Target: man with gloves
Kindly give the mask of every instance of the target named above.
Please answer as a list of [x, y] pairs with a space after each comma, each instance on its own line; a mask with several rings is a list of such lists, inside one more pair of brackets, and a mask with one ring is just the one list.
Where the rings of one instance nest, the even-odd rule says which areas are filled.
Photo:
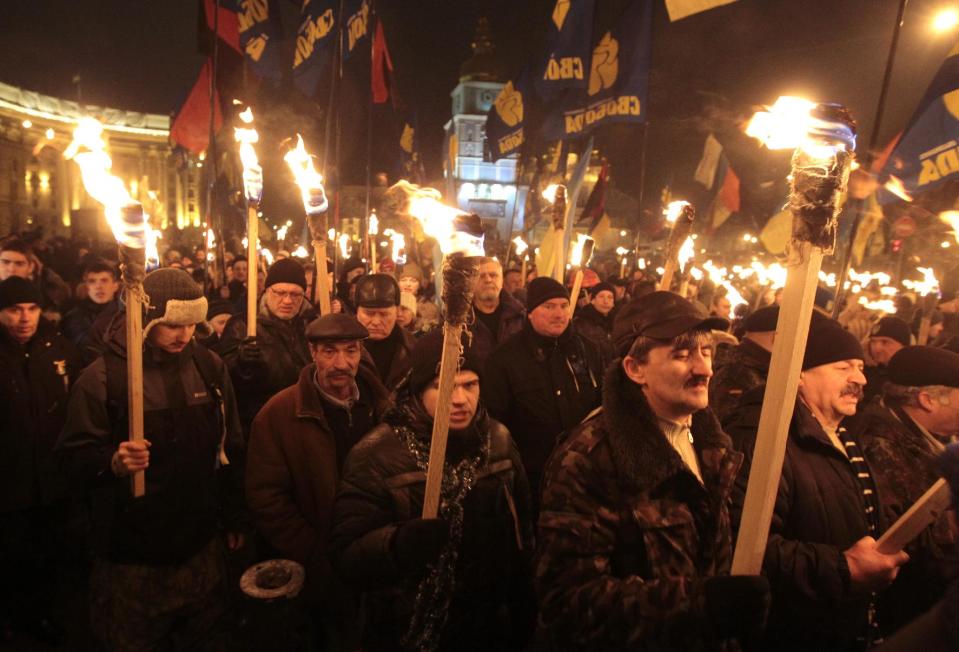
[[768, 585], [763, 578], [752, 576], [727, 577], [732, 557], [728, 497], [742, 458], [707, 407], [712, 351], [711, 329], [723, 329], [729, 324], [671, 292], [655, 292], [625, 304], [614, 322], [613, 338], [619, 358], [608, 367], [601, 405], [557, 447], [546, 469], [538, 532], [536, 583], [543, 622], [556, 649], [719, 649], [726, 638], [754, 639], [761, 629], [768, 603]]
[[334, 523], [330, 546], [334, 566], [348, 583], [365, 594], [366, 617], [363, 638], [364, 650], [429, 649], [460, 650], [520, 650], [528, 639], [536, 615], [527, 567], [532, 544], [529, 492], [522, 464], [507, 429], [488, 416], [481, 400], [478, 359], [468, 347], [462, 353], [451, 400], [449, 433], [438, 519], [421, 519], [433, 420], [437, 410], [438, 374], [443, 337], [433, 332], [415, 344], [411, 377], [399, 390], [394, 409], [348, 454], [334, 511]]
[[[142, 286], [149, 300], [144, 319], [144, 342], [126, 343], [122, 323], [113, 335], [106, 353], [81, 373], [69, 400], [66, 422], [57, 446], [68, 475], [90, 494], [96, 562], [90, 579], [91, 619], [94, 633], [104, 648], [118, 652], [150, 649], [173, 644], [191, 649], [209, 649], [224, 644], [224, 618], [227, 613], [223, 539], [232, 550], [241, 547], [244, 518], [242, 503], [243, 442], [230, 377], [222, 360], [192, 339], [199, 324], [204, 324], [208, 305], [199, 286], [183, 271], [165, 267], [147, 275]], [[143, 346], [144, 442], [129, 442], [126, 355], [128, 346]], [[145, 496], [132, 498], [130, 475], [145, 471]]]

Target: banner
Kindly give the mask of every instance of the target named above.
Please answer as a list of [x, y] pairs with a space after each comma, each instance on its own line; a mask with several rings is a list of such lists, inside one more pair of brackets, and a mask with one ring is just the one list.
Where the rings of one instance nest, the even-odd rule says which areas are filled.
[[251, 69], [257, 77], [277, 82], [282, 78], [281, 57], [281, 43], [283, 36], [277, 0], [236, 0], [239, 41]]
[[[950, 52], [931, 84], [882, 171], [880, 179], [883, 183], [894, 176], [900, 180], [907, 193], [912, 196], [931, 190], [946, 181], [959, 179], [959, 99], [959, 43]], [[884, 204], [897, 201], [898, 197], [881, 187], [878, 192], [880, 203]]]
[[537, 75], [534, 86], [539, 97], [545, 99], [558, 97], [563, 91], [573, 88], [585, 89], [587, 82], [588, 65], [590, 60], [593, 18], [595, 0], [556, 0], [547, 28], [545, 56], [537, 69]]
[[314, 97], [324, 81], [331, 77], [336, 43], [335, 35], [336, 23], [334, 5], [338, 0], [306, 0], [301, 7], [301, 21], [296, 33], [293, 66], [293, 82], [297, 89], [308, 97]]
[[344, 29], [343, 60], [347, 61], [355, 54], [363, 49], [369, 50], [370, 23], [371, 15], [369, 0], [346, 0], [344, 7]]
[[523, 70], [517, 79], [509, 81], [501, 90], [487, 114], [486, 129], [486, 137], [492, 160], [494, 161], [508, 156], [519, 150], [525, 141], [524, 126], [530, 98], [529, 68]]
[[646, 118], [646, 102], [650, 60], [652, 0], [632, 0], [618, 21], [599, 38], [592, 52], [587, 82], [584, 89], [575, 89], [567, 93], [562, 101], [550, 103], [550, 107], [555, 107], [545, 116], [543, 128], [545, 137], [550, 140], [574, 138], [583, 135], [604, 124], [624, 122], [642, 123]]
[[706, 11], [713, 8], [729, 4], [736, 0], [665, 0], [666, 6], [670, 21], [674, 22], [695, 14]]

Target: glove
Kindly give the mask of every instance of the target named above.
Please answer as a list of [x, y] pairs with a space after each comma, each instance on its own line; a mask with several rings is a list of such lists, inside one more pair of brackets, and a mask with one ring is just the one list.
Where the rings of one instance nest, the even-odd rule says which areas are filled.
[[721, 638], [737, 638], [755, 641], [761, 633], [765, 625], [771, 601], [769, 582], [764, 576], [745, 575], [747, 576], [718, 576], [707, 579], [704, 584], [705, 608], [707, 616]]
[[241, 365], [246, 366], [255, 366], [262, 363], [262, 352], [256, 343], [256, 339], [251, 337], [244, 340], [238, 347], [238, 359]]
[[420, 572], [425, 569], [426, 565], [436, 561], [449, 540], [449, 524], [444, 520], [415, 518], [400, 525], [393, 535], [392, 544], [393, 553], [399, 566], [405, 571], [413, 573]]

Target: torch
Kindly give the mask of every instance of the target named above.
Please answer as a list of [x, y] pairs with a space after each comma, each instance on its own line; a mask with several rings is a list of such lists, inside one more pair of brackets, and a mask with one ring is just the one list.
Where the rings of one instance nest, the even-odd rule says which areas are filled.
[[[90, 118], [83, 118], [75, 129], [73, 141], [64, 154], [67, 159], [71, 158], [79, 165], [85, 190], [98, 202], [104, 206], [105, 215], [118, 243], [125, 302], [126, 320], [128, 407], [128, 435], [131, 442], [142, 442], [144, 438], [142, 344], [143, 337], [142, 316], [143, 306], [148, 304], [148, 298], [144, 294], [142, 283], [145, 275], [147, 236], [148, 228], [142, 206], [132, 198], [120, 179], [110, 173], [112, 161], [106, 151], [100, 123]], [[145, 471], [136, 471], [131, 478], [131, 487], [134, 498], [145, 495]]]
[[620, 267], [620, 272], [619, 276], [621, 279], [625, 279], [629, 252], [630, 250], [621, 246], [616, 248], [616, 253], [620, 258], [621, 262]]
[[368, 221], [368, 234], [367, 239], [369, 244], [370, 260], [370, 268], [372, 273], [376, 273], [377, 235], [378, 237], [379, 228], [378, 219], [375, 210], [371, 212]]
[[[552, 223], [554, 240], [551, 248], [552, 256], [552, 265], [551, 269], [553, 278], [563, 284], [565, 273], [565, 229], [567, 202], [566, 186], [561, 184], [552, 184], [543, 191], [543, 197], [551, 203], [551, 209], [550, 213]], [[547, 270], [540, 270], [541, 274]]]
[[258, 239], [258, 211], [263, 189], [263, 176], [253, 144], [258, 142], [258, 132], [252, 127], [253, 119], [252, 109], [248, 108], [239, 114], [239, 118], [246, 127], [235, 127], [234, 132], [235, 140], [240, 143], [239, 150], [243, 171], [242, 175], [245, 195], [247, 203], [247, 276], [247, 337], [256, 337], [257, 323], [257, 301], [258, 279], [257, 253]]
[[779, 98], [770, 111], [756, 113], [745, 133], [761, 139], [769, 149], [793, 149], [789, 206], [793, 216], [792, 237], [787, 248], [787, 275], [757, 434], [754, 457], [748, 482], [741, 522], [732, 565], [732, 574], [759, 574], [765, 553], [773, 510], [778, 492], [789, 427], [794, 411], [803, 356], [807, 340], [818, 276], [824, 253], [833, 253], [840, 199], [848, 180], [855, 142], [855, 125], [847, 110], [837, 105], [817, 104], [795, 98]]
[[931, 267], [918, 267], [917, 269], [923, 276], [922, 281], [912, 281], [906, 278], [902, 282], [903, 286], [916, 292], [921, 298], [921, 315], [917, 343], [921, 345], [927, 345], [931, 324], [932, 314], [937, 306], [940, 293], [939, 283]]
[[691, 262], [695, 255], [695, 242], [692, 236], [688, 236], [679, 250], [677, 258], [677, 266], [681, 273], [681, 277], [678, 294], [685, 298], [688, 290], [690, 274], [692, 267]]
[[435, 518], [438, 513], [449, 426], [451, 399], [462, 350], [462, 339], [470, 320], [472, 308], [472, 286], [477, 275], [477, 258], [484, 255], [482, 226], [478, 216], [468, 214], [440, 203], [438, 190], [422, 188], [401, 180], [387, 191], [384, 202], [398, 213], [412, 216], [420, 222], [426, 234], [436, 239], [443, 254], [442, 272], [443, 280], [442, 296], [445, 309], [445, 320], [443, 326], [443, 350], [440, 364], [437, 408], [434, 418], [422, 518]]
[[587, 265], [591, 256], [594, 243], [593, 239], [586, 235], [582, 234], [577, 234], [577, 240], [574, 246], [571, 257], [571, 265], [575, 268], [575, 272], [572, 289], [570, 297], [569, 312], [571, 319], [575, 311], [582, 285], [584, 274], [583, 268]]
[[518, 235], [512, 241], [514, 245], [516, 255], [521, 258], [521, 283], [525, 288], [526, 282], [528, 259], [527, 253], [528, 247], [526, 242]]
[[325, 214], [329, 206], [323, 185], [322, 175], [314, 169], [313, 158], [306, 150], [301, 135], [297, 134], [297, 145], [286, 153], [284, 158], [293, 173], [296, 183], [300, 189], [307, 221], [311, 235], [315, 258], [315, 269], [314, 300], [318, 299], [320, 314], [325, 315], [331, 312], [330, 290], [327, 268], [327, 227]]
[[683, 245], [690, 236], [695, 215], [695, 211], [690, 203], [683, 201], [674, 201], [669, 204], [665, 212], [667, 222], [671, 223], [671, 229], [667, 244], [666, 259], [662, 276], [658, 289], [669, 291], [675, 271], [679, 265], [679, 254]]

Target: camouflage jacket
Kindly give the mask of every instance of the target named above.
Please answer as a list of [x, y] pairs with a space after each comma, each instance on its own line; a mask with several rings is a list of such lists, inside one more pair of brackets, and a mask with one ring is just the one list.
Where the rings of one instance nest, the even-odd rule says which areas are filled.
[[735, 410], [742, 395], [755, 387], [765, 384], [768, 373], [771, 354], [753, 341], [744, 339], [739, 345], [731, 348], [724, 362], [715, 372], [709, 384], [709, 404], [715, 415], [722, 421]]
[[714, 641], [702, 611], [701, 584], [706, 577], [728, 572], [731, 559], [731, 540], [727, 501], [742, 458], [708, 409], [694, 415], [692, 431], [705, 486], [694, 476], [664, 436], [639, 387], [626, 378], [619, 363], [612, 364], [606, 374], [602, 408], [589, 417], [558, 446], [546, 468], [535, 573], [543, 621], [555, 646], [561, 649], [642, 649], [646, 650], [707, 649]]
[[[899, 408], [891, 409], [877, 400], [860, 412], [848, 426], [858, 439], [865, 457], [873, 472], [886, 523], [893, 524], [940, 477], [936, 463], [940, 450], [905, 411]], [[879, 606], [880, 622], [886, 634], [898, 629], [929, 609], [944, 595], [950, 579], [956, 576], [959, 565], [955, 539], [948, 524], [947, 514], [943, 513], [937, 521], [906, 549], [911, 559], [901, 570], [895, 582], [882, 594]]]

